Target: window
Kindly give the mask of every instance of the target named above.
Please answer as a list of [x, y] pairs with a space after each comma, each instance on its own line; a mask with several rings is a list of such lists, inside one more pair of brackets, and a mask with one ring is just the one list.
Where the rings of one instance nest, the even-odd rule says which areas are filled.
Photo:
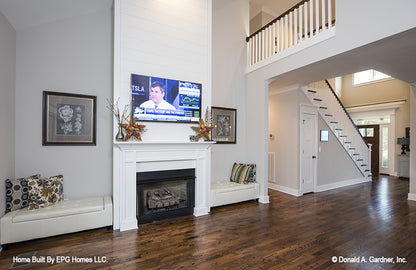
[[362, 137], [374, 137], [374, 128], [359, 128], [359, 132], [361, 133]]
[[381, 164], [383, 168], [388, 168], [388, 127], [382, 127], [381, 132], [381, 160], [382, 160]]
[[371, 69], [370, 70], [362, 71], [363, 72], [354, 73], [353, 78], [353, 85], [357, 85], [367, 83], [384, 79], [389, 78], [390, 78], [390, 76], [375, 70]]

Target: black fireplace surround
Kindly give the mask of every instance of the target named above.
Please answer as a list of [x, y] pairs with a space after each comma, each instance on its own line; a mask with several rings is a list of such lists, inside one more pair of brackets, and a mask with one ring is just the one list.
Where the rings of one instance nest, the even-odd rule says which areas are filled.
[[138, 223], [143, 224], [168, 219], [170, 218], [184, 216], [193, 214], [195, 203], [195, 168], [190, 169], [186, 169], [159, 171], [141, 172], [136, 172], [137, 194], [137, 215]]

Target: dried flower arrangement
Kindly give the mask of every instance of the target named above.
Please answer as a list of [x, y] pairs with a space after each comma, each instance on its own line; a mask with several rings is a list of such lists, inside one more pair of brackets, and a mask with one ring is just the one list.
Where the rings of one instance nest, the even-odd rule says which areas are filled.
[[116, 136], [116, 140], [121, 141], [126, 141], [132, 138], [136, 139], [141, 141], [141, 133], [145, 131], [145, 125], [140, 124], [136, 122], [134, 118], [133, 113], [129, 114], [127, 112], [130, 106], [126, 105], [121, 113], [119, 106], [119, 98], [116, 103], [112, 103], [108, 98], [107, 101], [108, 103], [107, 108], [111, 111], [118, 123], [119, 130]]
[[212, 122], [212, 118], [210, 110], [207, 107], [205, 115], [205, 122], [201, 117], [199, 120], [199, 127], [190, 127], [197, 133], [196, 137], [196, 141], [197, 141], [201, 138], [204, 138], [205, 141], [212, 141], [211, 138], [211, 131], [214, 126], [213, 126]]

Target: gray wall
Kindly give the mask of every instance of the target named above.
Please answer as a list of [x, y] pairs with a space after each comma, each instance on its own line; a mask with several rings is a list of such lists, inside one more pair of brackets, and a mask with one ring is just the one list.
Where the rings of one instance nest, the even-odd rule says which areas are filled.
[[14, 177], [14, 133], [15, 120], [14, 116], [15, 104], [15, 78], [16, 56], [16, 33], [13, 27], [9, 23], [2, 13], [0, 13], [0, 95], [0, 165], [0, 216], [3, 215], [5, 208], [5, 188], [4, 181], [5, 179]]
[[[106, 108], [106, 99], [112, 97], [112, 10], [108, 10], [37, 26], [17, 32], [16, 86], [15, 133], [15, 151], [16, 155], [15, 170], [15, 177], [21, 177], [41, 172], [43, 178], [58, 174], [64, 174], [64, 193], [66, 198], [73, 199], [97, 195], [110, 195], [112, 191], [112, 150], [111, 146], [112, 138], [112, 115]], [[44, 90], [51, 91], [93, 95], [97, 96], [97, 146], [42, 146], [42, 94]]]
[[349, 156], [328, 126], [321, 117], [318, 117], [318, 131], [323, 130], [329, 130], [329, 142], [323, 142], [319, 141], [318, 147], [322, 150], [318, 153], [318, 157], [317, 176], [318, 176], [317, 183], [318, 187], [336, 183], [339, 182], [351, 180], [358, 179], [363, 177], [358, 169], [351, 160]]

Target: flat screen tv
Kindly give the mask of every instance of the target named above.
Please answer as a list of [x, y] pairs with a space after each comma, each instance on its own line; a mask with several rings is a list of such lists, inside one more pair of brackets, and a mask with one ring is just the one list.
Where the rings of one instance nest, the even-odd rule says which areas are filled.
[[202, 85], [198, 83], [147, 76], [132, 74], [131, 79], [132, 105], [132, 111], [135, 119], [141, 121], [153, 121], [176, 122], [198, 122], [201, 115], [201, 97]]

